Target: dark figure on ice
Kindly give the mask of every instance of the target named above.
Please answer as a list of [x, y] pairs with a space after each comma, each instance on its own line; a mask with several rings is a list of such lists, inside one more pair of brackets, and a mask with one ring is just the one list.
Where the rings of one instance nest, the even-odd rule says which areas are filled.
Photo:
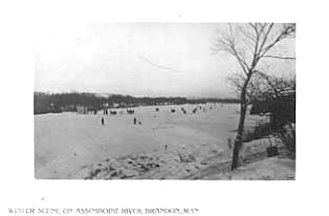
[[104, 125], [105, 121], [104, 123], [104, 118], [102, 116], [101, 120], [101, 124]]
[[134, 114], [134, 110], [132, 109], [127, 109], [127, 113], [130, 114]]
[[137, 119], [135, 117], [134, 119], [133, 122], [134, 120], [134, 125], [136, 125], [137, 121]]
[[114, 111], [110, 110], [110, 114], [112, 115], [116, 115], [117, 113], [117, 112], [113, 110]]

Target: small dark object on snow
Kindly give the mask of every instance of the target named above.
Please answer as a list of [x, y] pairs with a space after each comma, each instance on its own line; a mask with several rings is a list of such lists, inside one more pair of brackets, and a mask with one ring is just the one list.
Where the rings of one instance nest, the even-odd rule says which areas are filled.
[[112, 115], [116, 115], [117, 113], [117, 112], [113, 110], [114, 111], [110, 110], [110, 114]]
[[127, 109], [127, 113], [130, 114], [134, 114], [134, 110], [132, 109]]
[[279, 155], [278, 148], [277, 146], [272, 146], [267, 148], [267, 153], [268, 157], [273, 157]]

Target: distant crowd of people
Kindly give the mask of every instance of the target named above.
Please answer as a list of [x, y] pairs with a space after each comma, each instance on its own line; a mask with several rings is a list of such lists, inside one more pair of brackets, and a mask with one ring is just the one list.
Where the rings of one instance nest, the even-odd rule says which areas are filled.
[[[201, 111], [206, 112], [206, 107], [200, 105], [195, 107], [192, 110], [192, 114], [197, 114], [195, 113], [199, 110], [203, 110]], [[108, 115], [110, 112], [110, 115], [116, 115], [118, 112], [115, 110], [113, 110], [103, 109], [103, 115]], [[142, 125], [142, 122], [135, 117], [134, 117], [132, 121], [133, 125]], [[126, 113], [129, 114], [134, 114], [134, 109], [126, 109]], [[183, 114], [187, 114], [186, 108], [182, 107], [180, 109]], [[101, 125], [105, 125], [105, 120], [103, 116], [101, 119]], [[175, 108], [171, 108], [170, 111], [172, 113], [176, 113], [176, 109]], [[159, 112], [160, 110], [157, 106], [155, 109], [155, 112]], [[210, 105], [209, 110], [212, 110], [213, 108], [213, 106], [211, 106]], [[122, 110], [118, 113], [122, 114], [125, 112]]]

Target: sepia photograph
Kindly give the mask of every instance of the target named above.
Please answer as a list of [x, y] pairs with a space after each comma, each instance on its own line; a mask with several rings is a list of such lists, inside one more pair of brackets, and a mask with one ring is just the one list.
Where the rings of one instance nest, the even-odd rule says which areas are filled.
[[296, 23], [259, 22], [229, 23], [122, 22], [118, 23], [90, 23], [61, 27], [46, 31], [38, 38], [35, 56], [35, 76], [33, 105], [34, 119], [34, 179], [117, 180], [146, 180], [295, 180], [296, 172], [296, 55], [295, 51]]

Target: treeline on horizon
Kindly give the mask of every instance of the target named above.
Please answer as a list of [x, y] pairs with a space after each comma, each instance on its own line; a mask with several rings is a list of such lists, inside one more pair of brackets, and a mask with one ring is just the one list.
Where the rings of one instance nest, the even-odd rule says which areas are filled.
[[54, 113], [67, 112], [76, 112], [78, 106], [82, 106], [92, 111], [99, 110], [107, 108], [124, 108], [140, 106], [163, 105], [167, 105], [174, 104], [178, 105], [183, 104], [193, 104], [216, 103], [239, 103], [239, 99], [227, 98], [208, 98], [188, 99], [184, 97], [135, 97], [128, 95], [123, 95], [115, 94], [107, 96], [102, 96], [92, 93], [80, 93], [76, 92], [72, 93], [54, 93], [34, 92], [34, 114]]

